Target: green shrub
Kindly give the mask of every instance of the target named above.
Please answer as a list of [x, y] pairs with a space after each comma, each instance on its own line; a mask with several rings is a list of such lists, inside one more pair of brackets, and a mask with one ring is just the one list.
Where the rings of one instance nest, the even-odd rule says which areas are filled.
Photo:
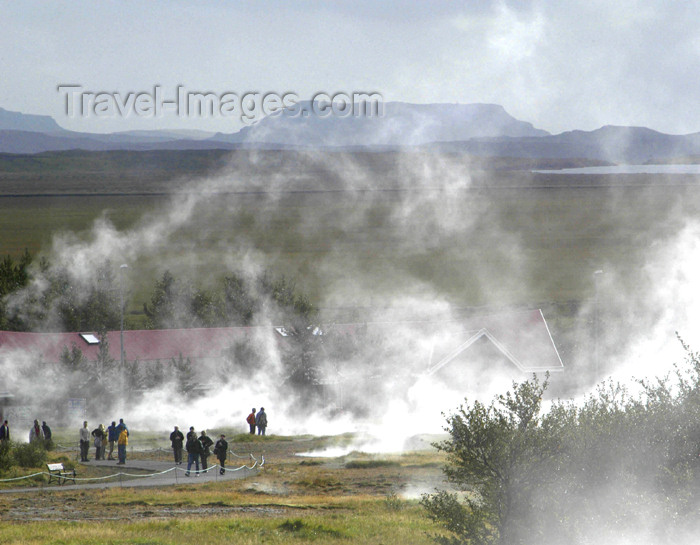
[[342, 531], [322, 525], [312, 525], [307, 523], [300, 519], [296, 519], [294, 520], [287, 520], [281, 523], [278, 527], [281, 530], [290, 533], [299, 538], [309, 540], [314, 540], [320, 537], [325, 536], [333, 538], [343, 538], [347, 537]]
[[385, 497], [384, 502], [387, 510], [392, 511], [400, 511], [405, 506], [401, 499], [396, 493], [391, 493]]
[[8, 470], [12, 467], [13, 463], [12, 450], [12, 443], [9, 441], [0, 441], [0, 471], [3, 472]]
[[247, 433], [240, 433], [228, 439], [230, 443], [244, 443], [253, 442], [258, 440], [258, 436]]
[[16, 444], [13, 455], [16, 461], [19, 466], [25, 468], [41, 467], [46, 461], [47, 457], [47, 453], [42, 442], [35, 441], [31, 443]]
[[279, 527], [281, 530], [289, 532], [299, 532], [307, 527], [306, 523], [300, 519], [293, 520], [287, 520], [280, 524]]
[[350, 469], [366, 469], [382, 467], [396, 467], [400, 465], [397, 461], [381, 460], [356, 460], [345, 463], [345, 468]]
[[318, 460], [304, 460], [300, 462], [301, 467], [302, 466], [318, 466], [323, 464], [324, 463]]
[[[696, 525], [697, 488], [700, 481], [697, 446], [700, 435], [700, 353], [693, 353], [684, 345], [688, 353], [686, 364], [663, 378], [639, 380], [640, 390], [633, 395], [610, 378], [582, 400], [553, 403], [546, 412], [542, 411], [542, 397], [547, 385], [534, 376], [486, 405], [478, 401], [462, 406], [447, 417], [449, 439], [434, 445], [448, 455], [444, 473], [460, 492], [441, 491], [421, 498], [429, 518], [447, 530], [450, 536], [436, 536], [436, 542], [446, 545], [465, 543], [472, 545], [538, 545], [542, 543], [615, 543], [620, 535], [636, 536], [638, 541], [659, 544], [676, 544]], [[646, 525], [651, 515], [654, 523]]]

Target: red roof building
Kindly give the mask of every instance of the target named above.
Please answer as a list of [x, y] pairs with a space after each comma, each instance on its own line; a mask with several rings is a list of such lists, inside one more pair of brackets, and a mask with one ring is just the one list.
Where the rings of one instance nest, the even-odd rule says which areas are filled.
[[[126, 359], [146, 362], [168, 361], [181, 355], [194, 360], [222, 357], [222, 352], [238, 341], [243, 341], [259, 328], [236, 327], [226, 328], [173, 329], [165, 330], [124, 330], [124, 350]], [[58, 362], [65, 347], [70, 350], [74, 344], [80, 349], [87, 360], [96, 361], [99, 350], [99, 344], [96, 333], [36, 333], [0, 331], [0, 354], [15, 350], [34, 353], [47, 362]], [[120, 361], [120, 331], [108, 331], [106, 335], [111, 357]]]
[[[312, 331], [316, 336], [332, 330], [342, 335], [352, 335], [362, 328], [369, 328], [388, 337], [400, 329], [415, 331], [415, 336], [436, 339], [433, 359], [418, 364], [413, 370], [422, 373], [433, 374], [447, 366], [479, 340], [488, 339], [498, 351], [520, 371], [527, 373], [563, 370], [563, 365], [542, 312], [537, 310], [513, 311], [450, 321], [408, 322], [385, 322], [354, 324], [337, 324]], [[282, 346], [294, 333], [282, 327], [246, 327], [146, 330], [127, 330], [123, 331], [125, 358], [130, 361], [149, 362], [166, 362], [181, 355], [194, 361], [220, 358], [236, 343], [272, 334]], [[0, 331], [0, 354], [18, 350], [35, 354], [46, 362], [58, 362], [64, 349], [71, 349], [73, 345], [80, 349], [87, 360], [96, 361], [99, 350], [99, 342], [95, 332], [71, 333], [39, 333]], [[111, 357], [120, 361], [120, 331], [106, 332]]]

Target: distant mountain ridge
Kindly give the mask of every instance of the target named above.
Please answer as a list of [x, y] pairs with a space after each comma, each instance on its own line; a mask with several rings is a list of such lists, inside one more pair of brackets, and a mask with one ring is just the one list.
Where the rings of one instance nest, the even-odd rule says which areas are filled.
[[10, 111], [0, 108], [0, 130], [15, 130], [33, 132], [39, 132], [48, 133], [65, 131], [56, 122], [52, 117], [44, 115], [25, 114], [18, 112]]
[[577, 130], [541, 137], [478, 139], [461, 142], [441, 142], [430, 144], [429, 148], [437, 151], [457, 153], [467, 153], [482, 156], [529, 158], [549, 158], [554, 159], [577, 158], [619, 163], [637, 164], [668, 160], [676, 157], [700, 155], [700, 133], [684, 135], [669, 135], [643, 127], [625, 127], [608, 125], [592, 131]]
[[235, 143], [260, 143], [298, 146], [299, 145], [323, 147], [358, 146], [416, 146], [438, 141], [463, 141], [475, 138], [494, 137], [539, 137], [549, 135], [546, 131], [534, 128], [531, 123], [520, 121], [510, 116], [502, 106], [494, 104], [411, 104], [399, 102], [390, 102], [383, 105], [383, 115], [379, 117], [360, 115], [336, 116], [304, 115], [300, 112], [311, 112], [312, 106], [309, 101], [299, 103], [298, 113], [293, 116], [283, 112], [264, 118], [255, 124], [230, 135], [218, 133], [213, 140]]
[[[62, 129], [52, 117], [13, 112], [0, 108], [0, 153], [25, 154], [78, 149], [92, 151], [124, 150], [291, 149], [388, 151], [415, 150], [461, 153], [484, 157], [544, 159], [580, 159], [621, 163], [640, 163], [671, 160], [680, 157], [700, 156], [700, 133], [684, 135], [669, 135], [643, 127], [605, 126], [592, 131], [573, 130], [554, 135], [513, 117], [499, 104], [416, 104], [390, 102], [383, 105], [383, 117], [298, 115], [276, 114], [231, 134], [181, 130], [143, 131], [128, 131], [105, 134], [75, 132]], [[310, 108], [310, 102], [299, 103], [300, 108]]]

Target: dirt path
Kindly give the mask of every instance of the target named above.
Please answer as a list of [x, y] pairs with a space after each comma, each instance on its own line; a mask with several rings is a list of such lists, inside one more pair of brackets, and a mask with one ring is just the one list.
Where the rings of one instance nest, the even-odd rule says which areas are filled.
[[2, 494], [12, 493], [60, 490], [76, 490], [109, 488], [117, 486], [121, 487], [183, 485], [234, 480], [256, 475], [260, 472], [259, 466], [251, 461], [247, 465], [242, 465], [237, 461], [232, 464], [228, 464], [225, 472], [222, 476], [217, 465], [206, 472], [200, 471], [198, 475], [193, 466], [190, 476], [186, 476], [186, 463], [175, 465], [171, 462], [152, 460], [127, 460], [126, 465], [118, 465], [113, 461], [102, 460], [80, 463], [79, 466], [105, 467], [113, 470], [103, 477], [95, 478], [81, 478], [79, 467], [74, 485], [71, 481], [63, 485], [53, 484], [37, 487], [30, 487], [0, 490]]

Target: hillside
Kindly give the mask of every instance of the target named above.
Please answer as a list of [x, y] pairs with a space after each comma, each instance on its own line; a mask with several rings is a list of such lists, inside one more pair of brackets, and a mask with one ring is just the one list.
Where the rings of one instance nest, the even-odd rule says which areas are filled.
[[546, 131], [535, 129], [531, 123], [518, 120], [508, 114], [502, 106], [490, 104], [430, 104], [386, 103], [381, 117], [351, 116], [347, 117], [303, 115], [301, 111], [311, 109], [310, 103], [301, 103], [298, 116], [286, 111], [266, 118], [235, 133], [210, 135], [199, 131], [129, 131], [107, 134], [64, 131], [51, 118], [14, 113], [5, 124], [0, 117], [0, 153], [30, 153], [77, 149], [99, 151], [120, 149], [141, 150], [170, 149], [191, 149], [292, 148], [405, 148], [438, 141], [469, 140], [474, 138], [539, 137], [549, 135]]
[[[398, 102], [391, 102], [384, 105], [383, 115], [379, 117], [355, 116], [340, 117], [331, 115], [322, 118], [316, 115], [293, 115], [285, 112], [265, 118], [256, 124], [231, 135], [217, 134], [212, 140], [239, 143], [272, 143], [295, 146], [337, 147], [358, 146], [414, 146], [439, 141], [467, 140], [486, 137], [538, 137], [548, 135], [546, 131], [533, 128], [532, 124], [518, 120], [509, 115], [502, 106], [491, 104], [413, 104]], [[307, 102], [301, 105], [301, 112], [311, 110], [311, 105]]]

